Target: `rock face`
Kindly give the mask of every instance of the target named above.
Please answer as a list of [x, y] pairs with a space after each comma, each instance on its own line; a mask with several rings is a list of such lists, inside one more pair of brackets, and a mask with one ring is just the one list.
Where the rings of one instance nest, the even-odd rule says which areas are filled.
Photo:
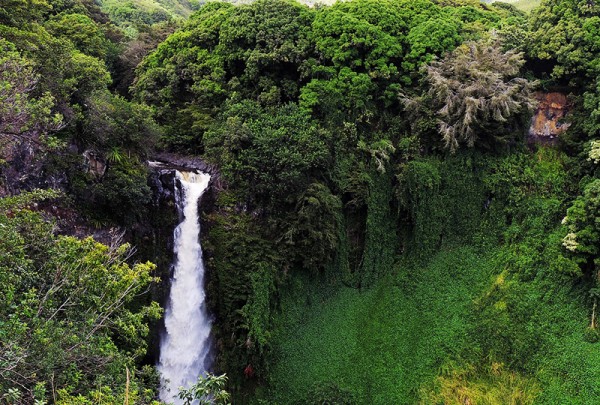
[[35, 188], [47, 188], [45, 177], [44, 179], [43, 166], [44, 155], [40, 150], [39, 145], [35, 139], [30, 140], [26, 138], [9, 138], [2, 135], [0, 141], [0, 197], [15, 194], [22, 190], [27, 190]]
[[86, 172], [92, 174], [96, 180], [101, 180], [105, 173], [107, 169], [107, 165], [104, 159], [92, 150], [86, 150], [83, 154], [85, 161], [85, 166]]
[[148, 163], [150, 170], [149, 184], [153, 191], [154, 204], [157, 205], [164, 201], [174, 201], [173, 192], [175, 171], [197, 171], [206, 173], [211, 175], [210, 185], [208, 190], [203, 195], [203, 200], [214, 200], [216, 192], [222, 189], [221, 178], [217, 167], [209, 164], [198, 157], [190, 156], [184, 156], [168, 153], [161, 153], [154, 156]]
[[198, 157], [192, 156], [185, 156], [164, 152], [155, 155], [149, 163], [150, 167], [157, 167], [167, 169], [173, 169], [183, 171], [197, 170], [211, 175], [211, 178], [219, 174], [217, 168], [207, 163]]
[[534, 95], [539, 103], [532, 118], [529, 134], [530, 140], [544, 142], [552, 142], [561, 134], [565, 132], [569, 127], [570, 123], [565, 121], [567, 115], [570, 109], [569, 101], [565, 94], [558, 92], [553, 92], [545, 93], [539, 92]]

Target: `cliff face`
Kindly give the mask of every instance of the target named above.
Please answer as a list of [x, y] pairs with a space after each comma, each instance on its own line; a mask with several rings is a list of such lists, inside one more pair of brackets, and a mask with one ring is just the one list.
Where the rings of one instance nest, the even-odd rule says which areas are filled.
[[555, 92], [545, 93], [539, 92], [534, 95], [539, 103], [532, 118], [529, 134], [530, 139], [534, 141], [550, 142], [554, 140], [561, 134], [565, 132], [569, 127], [570, 123], [565, 121], [567, 115], [570, 109], [570, 105], [566, 95], [559, 92]]
[[48, 179], [44, 178], [42, 167], [45, 155], [42, 151], [36, 139], [20, 138], [12, 138], [8, 136], [2, 135], [0, 141], [0, 197], [16, 194], [22, 190], [29, 190], [35, 188], [48, 188], [54, 179]]

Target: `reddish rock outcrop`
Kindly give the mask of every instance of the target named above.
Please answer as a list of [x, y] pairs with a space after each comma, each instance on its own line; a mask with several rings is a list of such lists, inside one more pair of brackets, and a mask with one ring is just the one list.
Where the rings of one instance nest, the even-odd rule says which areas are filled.
[[565, 94], [558, 92], [554, 92], [546, 93], [538, 92], [534, 95], [539, 103], [532, 118], [529, 134], [530, 138], [534, 141], [551, 141], [555, 139], [569, 128], [570, 124], [565, 119], [570, 109], [569, 101]]

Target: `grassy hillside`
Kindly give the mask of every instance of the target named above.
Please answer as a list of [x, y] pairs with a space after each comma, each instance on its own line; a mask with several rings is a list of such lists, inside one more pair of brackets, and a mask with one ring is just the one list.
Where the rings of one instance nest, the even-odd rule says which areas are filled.
[[[470, 223], [479, 223], [480, 230], [474, 235], [449, 243], [427, 261], [401, 259], [395, 266], [393, 274], [370, 289], [361, 290], [303, 277], [293, 278], [281, 299], [281, 313], [274, 336], [270, 389], [260, 392], [259, 396], [273, 404], [320, 403], [326, 399], [338, 404], [447, 403], [507, 404], [590, 403], [600, 394], [600, 353], [585, 335], [589, 315], [581, 299], [582, 293], [569, 279], [553, 272], [559, 243], [551, 242], [558, 222], [555, 217], [566, 173], [560, 155], [551, 150], [542, 150], [532, 154], [526, 153], [494, 161], [484, 170], [483, 181], [489, 185], [497, 181], [513, 202], [494, 202], [480, 218], [467, 209], [451, 221], [457, 233]], [[452, 196], [466, 205], [477, 206], [478, 193], [465, 194], [469, 184], [457, 185], [453, 179], [468, 177], [471, 169], [451, 161], [441, 163], [447, 168], [445, 186], [439, 193]], [[504, 209], [513, 213], [515, 221], [507, 226], [500, 214]], [[476, 180], [470, 188], [482, 186]], [[505, 243], [494, 241], [499, 236]]]
[[472, 303], [493, 270], [488, 263], [468, 248], [441, 253], [424, 270], [409, 266], [397, 268], [398, 274], [366, 292], [344, 287], [330, 291], [322, 290], [315, 292], [316, 285], [305, 280], [295, 280], [294, 289], [283, 299], [282, 310], [284, 318], [276, 338], [279, 342], [273, 376], [273, 403], [293, 403], [297, 400], [308, 403], [321, 395], [331, 395], [330, 391], [337, 390], [340, 398], [352, 399], [356, 403], [388, 404], [414, 403], [417, 399], [420, 386], [433, 379], [447, 356], [467, 350], [469, 329], [473, 327], [470, 321]]
[[[194, 0], [129, 0], [125, 1], [117, 0], [100, 0], [99, 2], [102, 8], [108, 10], [112, 10], [120, 7], [124, 10], [129, 9], [135, 9], [149, 13], [163, 13], [167, 15], [187, 17], [191, 13], [193, 9], [198, 7], [201, 2]], [[118, 18], [123, 16], [117, 15]]]
[[[321, 4], [330, 5], [334, 3], [339, 0], [296, 0], [300, 3], [306, 4], [311, 6], [317, 4]], [[224, 0], [230, 3], [237, 4], [248, 4], [253, 2], [256, 0]]]
[[[529, 12], [539, 5], [541, 1], [542, 0], [505, 0], [501, 2], [512, 4], [519, 9], [525, 12]], [[486, 3], [492, 3], [495, 1], [491, 0], [487, 0]]]
[[541, 1], [542, 0], [518, 0], [513, 3], [513, 4], [522, 11], [529, 12], [539, 5]]
[[[600, 378], [600, 354], [593, 343], [586, 342], [582, 337], [588, 316], [578, 303], [568, 285], [552, 289], [552, 297], [548, 296], [548, 282], [533, 282], [519, 292], [524, 294], [523, 301], [514, 310], [538, 322], [539, 331], [525, 330], [533, 325], [520, 324], [508, 332], [518, 339], [526, 338], [525, 344], [534, 344], [535, 353], [519, 372], [507, 371], [510, 365], [493, 360], [478, 364], [477, 359], [484, 349], [486, 340], [497, 340], [498, 336], [486, 335], [490, 330], [482, 327], [478, 304], [493, 288], [504, 288], [498, 260], [499, 250], [482, 253], [468, 247], [439, 252], [426, 267], [400, 266], [396, 276], [382, 282], [374, 289], [364, 292], [344, 287], [328, 291], [302, 278], [294, 280], [294, 289], [283, 297], [282, 309], [283, 317], [276, 336], [277, 348], [273, 369], [271, 390], [262, 394], [273, 404], [318, 403], [321, 398], [336, 399], [341, 403], [373, 404], [442, 403], [464, 403], [461, 399], [468, 398], [477, 404], [536, 404], [558, 403], [587, 404], [600, 393], [595, 382]], [[531, 335], [539, 333], [539, 342]], [[568, 372], [571, 378], [562, 378]]]
[[171, 21], [181, 20], [186, 18], [195, 10], [199, 8], [201, 3], [197, 0], [99, 0], [98, 2], [102, 10], [109, 15], [110, 19], [122, 29], [128, 37], [133, 38], [137, 37], [139, 30], [144, 31], [146, 27]]

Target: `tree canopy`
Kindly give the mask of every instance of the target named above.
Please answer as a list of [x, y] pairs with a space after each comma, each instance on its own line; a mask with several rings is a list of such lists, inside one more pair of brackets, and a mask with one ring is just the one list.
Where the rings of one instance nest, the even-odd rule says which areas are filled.
[[[352, 0], [317, 4], [313, 1], [275, 0], [212, 2], [189, 0], [7, 0], [0, 5], [0, 403], [119, 403], [153, 404], [159, 383], [154, 366], [161, 302], [169, 287], [172, 229], [177, 217], [166, 171], [155, 171], [149, 160], [174, 156], [176, 162], [202, 160], [212, 173], [211, 189], [203, 196], [201, 217], [208, 307], [214, 316], [215, 370], [179, 394], [183, 401], [254, 403], [593, 403], [600, 394], [597, 313], [599, 254], [600, 10], [595, 2], [545, 0], [529, 15], [510, 4], [463, 0]], [[541, 102], [537, 118], [569, 130], [552, 139], [527, 138], [535, 88], [541, 100], [551, 99], [545, 92], [561, 92], [561, 103]], [[82, 233], [105, 235], [105, 245]], [[567, 113], [557, 124], [555, 110]]]
[[[135, 369], [134, 361], [145, 353], [144, 337], [149, 333], [147, 321], [160, 316], [161, 310], [157, 303], [137, 308], [130, 306], [136, 296], [147, 289], [149, 284], [157, 280], [151, 274], [155, 267], [152, 263], [127, 264], [132, 252], [130, 246], [119, 244], [118, 237], [111, 246], [102, 245], [91, 238], [81, 240], [71, 237], [58, 236], [53, 233], [53, 224], [31, 208], [45, 198], [56, 198], [56, 192], [38, 192], [0, 199], [0, 248], [3, 253], [0, 262], [0, 337], [0, 392], [5, 393], [12, 389], [18, 392], [18, 401], [31, 402], [35, 399], [43, 402], [59, 391], [61, 396], [87, 396], [92, 391], [101, 387], [116, 397], [124, 396], [125, 368]], [[140, 402], [147, 395], [140, 385]]]
[[486, 41], [464, 43], [440, 61], [436, 61], [427, 67], [427, 79], [430, 85], [429, 94], [433, 100], [440, 121], [439, 130], [447, 147], [454, 153], [462, 142], [472, 148], [477, 141], [484, 142], [479, 134], [498, 138], [504, 136], [514, 128], [515, 117], [533, 110], [534, 102], [531, 94], [534, 84], [518, 76], [524, 61], [521, 54], [512, 51], [502, 52], [500, 44]]

